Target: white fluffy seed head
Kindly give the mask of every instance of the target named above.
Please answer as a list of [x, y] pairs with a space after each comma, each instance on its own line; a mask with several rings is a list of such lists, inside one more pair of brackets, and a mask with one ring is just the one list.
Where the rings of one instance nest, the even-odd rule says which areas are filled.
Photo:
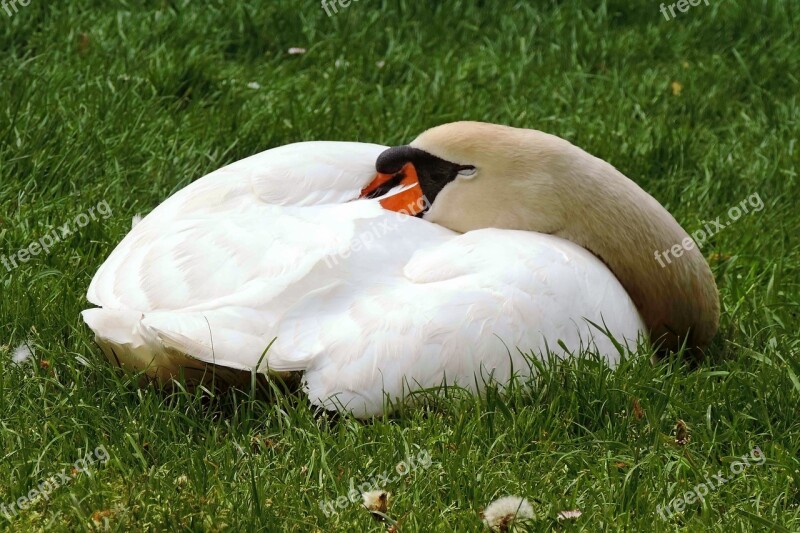
[[22, 365], [32, 357], [32, 351], [30, 347], [26, 344], [20, 344], [14, 351], [12, 355], [12, 362], [18, 365]]
[[533, 519], [534, 515], [533, 507], [527, 499], [516, 496], [506, 496], [496, 500], [488, 505], [482, 513], [484, 523], [490, 528], [495, 531], [506, 532], [512, 524], [520, 524]]
[[390, 493], [383, 490], [376, 490], [362, 493], [363, 503], [366, 509], [370, 511], [376, 518], [383, 519], [381, 515], [385, 515], [387, 513], [389, 504]]

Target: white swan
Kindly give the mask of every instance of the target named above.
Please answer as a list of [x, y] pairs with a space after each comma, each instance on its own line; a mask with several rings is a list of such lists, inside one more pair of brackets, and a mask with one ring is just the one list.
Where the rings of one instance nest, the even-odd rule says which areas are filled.
[[[225, 368], [273, 374], [302, 371], [304, 388], [314, 404], [367, 416], [383, 412], [386, 397], [396, 400], [412, 389], [454, 383], [473, 389], [490, 374], [500, 382], [529, 368], [519, 350], [538, 353], [591, 346], [614, 363], [619, 355], [612, 342], [589, 323], [604, 324], [616, 339], [630, 342], [643, 332], [670, 349], [684, 342], [691, 347], [704, 347], [717, 330], [719, 310], [717, 290], [709, 267], [695, 247], [663, 268], [653, 254], [683, 242], [689, 236], [660, 204], [612, 166], [561, 139], [541, 132], [463, 121], [428, 130], [407, 146], [392, 148], [371, 144], [320, 142], [299, 143], [270, 150], [227, 166], [187, 186], [160, 205], [129, 233], [101, 267], [89, 287], [88, 300], [99, 307], [82, 313], [110, 361], [164, 380], [215, 364], [219, 375]], [[393, 212], [403, 209], [418, 217]]]

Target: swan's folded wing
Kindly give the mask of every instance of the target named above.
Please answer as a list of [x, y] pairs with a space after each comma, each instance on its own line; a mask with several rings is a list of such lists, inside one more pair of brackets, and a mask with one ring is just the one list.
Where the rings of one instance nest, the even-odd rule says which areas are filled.
[[[146, 354], [181, 353], [201, 361], [238, 369], [283, 372], [307, 369], [319, 355], [329, 352], [330, 329], [340, 336], [347, 323], [349, 309], [403, 280], [402, 268], [420, 246], [440, 244], [454, 234], [444, 228], [382, 209], [377, 201], [369, 200], [345, 204], [298, 207], [272, 206], [254, 202], [223, 219], [213, 215], [197, 216], [115, 252], [117, 264], [106, 263], [94, 280], [94, 292], [105, 307], [83, 313], [99, 340], [122, 346], [137, 360], [136, 369], [149, 363]], [[356, 324], [360, 329], [344, 340], [356, 349], [361, 335], [368, 333], [369, 324]], [[401, 222], [417, 229], [406, 237]], [[264, 351], [276, 337], [276, 343], [265, 358]], [[170, 358], [161, 356], [156, 362], [166, 365]]]
[[336, 257], [351, 245], [357, 221], [384, 214], [376, 201], [345, 202], [357, 198], [361, 189], [375, 176], [374, 163], [383, 146], [355, 143], [314, 142], [286, 146], [258, 154], [212, 173], [174, 194], [134, 227], [99, 269], [88, 290], [88, 300], [101, 308], [88, 310], [83, 316], [106, 349], [115, 346], [134, 360], [134, 368], [145, 368], [151, 359], [169, 367], [170, 357], [164, 352], [192, 354], [203, 360], [241, 368], [255, 367], [264, 348], [275, 335], [277, 321], [296, 294], [309, 289], [301, 280], [316, 268], [324, 268], [330, 257]]

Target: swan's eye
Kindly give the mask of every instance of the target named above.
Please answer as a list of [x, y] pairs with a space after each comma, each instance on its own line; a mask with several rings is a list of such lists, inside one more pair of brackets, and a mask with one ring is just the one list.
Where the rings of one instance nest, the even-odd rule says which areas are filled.
[[458, 172], [458, 176], [465, 177], [471, 177], [475, 175], [477, 170], [474, 166], [464, 166], [459, 168]]

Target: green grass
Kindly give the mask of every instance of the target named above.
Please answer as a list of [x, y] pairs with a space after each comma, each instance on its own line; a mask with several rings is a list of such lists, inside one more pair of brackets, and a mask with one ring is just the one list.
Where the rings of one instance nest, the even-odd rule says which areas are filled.
[[[795, 0], [710, 1], [669, 22], [657, 11], [659, 2], [595, 1], [490, 2], [399, 0], [362, 0], [328, 19], [318, 2], [77, 1], [56, 3], [34, 0], [12, 17], [0, 13], [0, 255], [10, 255], [105, 199], [114, 215], [89, 224], [57, 246], [12, 271], [0, 270], [0, 504], [9, 504], [101, 444], [111, 456], [9, 521], [0, 514], [0, 527], [14, 530], [379, 531], [387, 529], [354, 503], [327, 517], [318, 504], [348, 494], [350, 479], [357, 485], [389, 470], [410, 454], [429, 452], [432, 463], [384, 486], [394, 495], [388, 515], [405, 531], [479, 531], [481, 508], [505, 493], [527, 496], [538, 513], [531, 530], [723, 531], [800, 530], [800, 337], [798, 327], [800, 254], [798, 209], [800, 14]], [[130, 227], [131, 215], [148, 212], [172, 193], [211, 170], [260, 150], [294, 141], [320, 139], [404, 143], [429, 126], [458, 119], [473, 119], [541, 129], [564, 137], [614, 164], [662, 202], [691, 233], [756, 192], [766, 205], [712, 237], [702, 249], [716, 273], [723, 309], [721, 330], [708, 359], [693, 370], [674, 362], [652, 366], [646, 353], [627, 359], [614, 371], [588, 358], [545, 367], [529, 388], [478, 399], [454, 394], [429, 406], [365, 423], [349, 418], [315, 417], [301, 396], [265, 402], [244, 393], [214, 396], [142, 389], [107, 365], [79, 317], [91, 275]], [[756, 445], [767, 459], [665, 521], [656, 510], [731, 464]], [[32, 363], [13, 366], [10, 354], [23, 341], [35, 349]], [[578, 508], [582, 517], [557, 526], [557, 511]], [[689, 425], [690, 442], [674, 443], [678, 419]], [[305, 55], [290, 56], [289, 47], [307, 47]]]

